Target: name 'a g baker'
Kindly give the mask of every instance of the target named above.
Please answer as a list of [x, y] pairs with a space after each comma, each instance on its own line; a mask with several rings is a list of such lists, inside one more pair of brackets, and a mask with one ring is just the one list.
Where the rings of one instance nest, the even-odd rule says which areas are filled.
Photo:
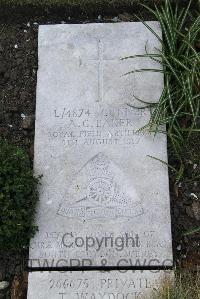
[[94, 128], [92, 127], [101, 128], [108, 128], [125, 127], [125, 128], [129, 127], [133, 127], [135, 126], [135, 122], [131, 119], [125, 118], [112, 118], [110, 119], [98, 119], [91, 121], [88, 119], [78, 120], [70, 119], [70, 120], [65, 122], [66, 129], [67, 128], [81, 128], [79, 127], [86, 128]]

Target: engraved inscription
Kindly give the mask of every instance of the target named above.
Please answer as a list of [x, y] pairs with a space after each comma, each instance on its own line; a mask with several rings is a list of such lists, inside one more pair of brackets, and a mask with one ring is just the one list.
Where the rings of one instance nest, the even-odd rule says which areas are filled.
[[107, 106], [103, 107], [102, 106], [95, 110], [92, 108], [83, 108], [69, 109], [66, 107], [54, 109], [52, 116], [60, 123], [54, 127], [54, 129], [48, 132], [48, 136], [61, 143], [68, 148], [80, 146], [92, 146], [99, 145], [103, 146], [112, 145], [126, 146], [137, 145], [143, 137], [145, 133], [142, 131], [138, 131], [137, 122], [139, 117], [145, 116], [146, 111], [134, 110], [126, 105], [113, 108]]
[[[122, 277], [119, 271], [117, 278], [110, 277], [108, 274], [106, 278], [103, 274], [100, 274], [98, 278], [70, 278], [66, 277], [49, 279], [48, 283], [50, 291], [58, 292], [58, 298], [62, 299], [69, 298], [70, 293], [75, 299], [141, 299], [146, 297], [145, 294], [158, 290], [160, 286], [161, 279], [169, 279], [170, 272], [168, 273], [166, 272], [163, 278], [159, 277], [159, 271], [157, 275], [152, 273], [155, 277], [150, 279], [147, 275], [143, 274], [143, 271], [135, 277], [129, 277], [126, 275], [126, 271], [123, 271], [125, 277]], [[134, 275], [134, 271], [133, 270], [131, 274]], [[94, 284], [96, 289], [94, 291]]]

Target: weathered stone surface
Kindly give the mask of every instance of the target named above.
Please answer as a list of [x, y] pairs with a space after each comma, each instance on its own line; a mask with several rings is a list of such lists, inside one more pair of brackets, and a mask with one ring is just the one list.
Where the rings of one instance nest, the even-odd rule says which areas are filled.
[[8, 298], [9, 289], [10, 283], [7, 281], [1, 281], [0, 284], [0, 299], [4, 299]]
[[22, 121], [22, 125], [21, 125], [24, 130], [29, 130], [33, 129], [33, 128], [35, 117], [34, 115], [29, 115], [25, 117]]
[[146, 299], [150, 298], [152, 294], [156, 292], [163, 283], [169, 283], [173, 277], [173, 272], [156, 271], [124, 271], [120, 273], [119, 271], [102, 272], [98, 271], [89, 271], [87, 272], [67, 272], [63, 273], [59, 272], [45, 272], [29, 273], [29, 280], [28, 299], [106, 299]]
[[[43, 175], [40, 191], [40, 203], [38, 209], [37, 221], [39, 231], [31, 243], [30, 254], [30, 267], [38, 267], [121, 266], [172, 265], [171, 233], [168, 176], [167, 166], [150, 157], [151, 156], [167, 161], [166, 137], [163, 133], [155, 137], [147, 132], [138, 132], [149, 120], [150, 113], [147, 109], [143, 110], [134, 109], [126, 104], [143, 105], [134, 99], [133, 95], [145, 101], [158, 101], [163, 87], [163, 75], [158, 72], [135, 73], [131, 75], [123, 76], [127, 72], [142, 68], [159, 68], [158, 63], [146, 58], [120, 59], [127, 56], [144, 54], [146, 50], [152, 53], [161, 46], [154, 35], [141, 23], [122, 23], [118, 24], [100, 24], [39, 26], [39, 61], [35, 142], [35, 171], [37, 175]], [[161, 35], [158, 23], [149, 22], [156, 32]]]
[[200, 202], [196, 201], [194, 201], [192, 205], [192, 207], [195, 219], [198, 221], [200, 221]]
[[0, 290], [4, 290], [8, 288], [9, 286], [9, 282], [5, 281], [1, 281], [0, 284]]

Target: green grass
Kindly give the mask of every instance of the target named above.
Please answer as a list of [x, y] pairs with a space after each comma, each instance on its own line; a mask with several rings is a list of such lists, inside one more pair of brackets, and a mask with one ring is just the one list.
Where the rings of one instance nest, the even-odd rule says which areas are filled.
[[187, 273], [176, 274], [175, 279], [175, 281], [174, 285], [170, 282], [163, 282], [163, 284], [159, 292], [157, 293], [155, 292], [151, 299], [200, 299], [200, 277], [199, 273], [195, 274], [189, 272], [185, 272]]
[[[177, 5], [174, 7], [171, 0], [165, 0], [165, 3], [158, 8], [156, 5], [154, 10], [145, 5], [143, 5], [150, 13], [154, 15], [155, 19], [160, 22], [163, 34], [163, 40], [160, 39], [151, 27], [144, 22], [145, 26], [157, 37], [162, 45], [162, 51], [157, 49], [157, 54], [146, 53], [146, 55], [140, 55], [141, 58], [149, 57], [162, 65], [164, 72], [164, 80], [165, 82], [163, 92], [158, 103], [151, 104], [143, 102], [144, 106], [151, 108], [151, 119], [147, 126], [149, 131], [157, 133], [161, 131], [161, 126], [166, 124], [168, 138], [173, 152], [180, 162], [180, 166], [177, 172], [177, 181], [183, 176], [184, 170], [184, 163], [182, 159], [182, 147], [190, 143], [190, 140], [195, 133], [199, 139], [200, 125], [200, 53], [195, 46], [200, 43], [200, 14], [191, 15], [190, 8], [192, 1], [190, 1], [187, 8], [182, 8]], [[139, 72], [144, 70], [135, 70]], [[139, 56], [134, 56], [133, 59]], [[154, 70], [155, 72], [160, 70]]]
[[[200, 136], [200, 13], [191, 13], [190, 9], [192, 1], [190, 0], [187, 8], [181, 8], [177, 5], [174, 7], [171, 0], [165, 0], [165, 4], [158, 8], [157, 6], [153, 9], [145, 5], [143, 5], [150, 13], [154, 15], [155, 19], [160, 22], [163, 35], [162, 40], [147, 23], [143, 22], [146, 27], [157, 37], [162, 45], [162, 50], [157, 49], [157, 54], [146, 53], [145, 55], [137, 55], [129, 58], [133, 58], [139, 57], [144, 58], [148, 57], [162, 65], [164, 76], [164, 88], [161, 97], [157, 103], [153, 103], [144, 102], [139, 99], [136, 99], [142, 103], [145, 109], [148, 106], [151, 111], [151, 117], [149, 123], [145, 126], [150, 132], [167, 134], [168, 138], [169, 150], [170, 156], [176, 161], [176, 165], [168, 165], [174, 173], [176, 185], [181, 180], [186, 178], [200, 183], [200, 173], [188, 177], [188, 155], [194, 163], [199, 164], [200, 158], [199, 144]], [[189, 299], [194, 297], [180, 297], [175, 294], [173, 294], [168, 297], [159, 297], [162, 298], [187, 298]], [[186, 233], [193, 234], [199, 231], [200, 227], [197, 227], [193, 230]], [[162, 125], [166, 125], [167, 131], [161, 131]], [[130, 73], [148, 71], [153, 70], [136, 70]], [[151, 157], [165, 164], [167, 163], [158, 159], [157, 157]], [[155, 72], [160, 71], [155, 69]]]

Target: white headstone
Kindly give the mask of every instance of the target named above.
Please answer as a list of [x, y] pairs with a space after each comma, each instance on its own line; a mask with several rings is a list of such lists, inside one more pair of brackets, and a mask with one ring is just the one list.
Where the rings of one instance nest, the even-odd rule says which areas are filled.
[[[38, 207], [37, 222], [39, 230], [31, 243], [30, 254], [30, 267], [72, 267], [89, 266], [98, 267], [105, 266], [116, 267], [133, 266], [172, 265], [172, 252], [168, 173], [167, 166], [149, 156], [152, 156], [167, 162], [167, 144], [165, 134], [151, 135], [146, 131], [138, 133], [139, 129], [147, 124], [150, 114], [149, 109], [141, 110], [132, 108], [127, 104], [142, 105], [139, 101], [134, 100], [134, 96], [144, 101], [157, 102], [163, 90], [163, 75], [159, 72], [138, 72], [124, 76], [125, 73], [140, 69], [161, 68], [158, 63], [148, 58], [120, 59], [127, 56], [145, 54], [146, 52], [155, 53], [161, 46], [157, 38], [141, 23], [120, 23], [116, 24], [56, 25], [39, 26], [39, 60], [35, 141], [35, 173], [43, 176], [40, 189], [40, 202]], [[147, 23], [161, 36], [160, 26], [156, 21]]]
[[120, 273], [119, 271], [104, 272], [94, 271], [90, 271], [86, 272], [67, 272], [63, 273], [59, 272], [34, 272], [29, 274], [29, 278], [28, 299], [107, 299], [143, 299], [152, 298], [151, 296], [157, 293], [162, 284], [164, 285], [170, 284], [170, 282], [173, 278], [173, 273], [164, 271], [158, 271], [154, 272], [148, 271], [140, 272], [142, 271], [124, 271]]

